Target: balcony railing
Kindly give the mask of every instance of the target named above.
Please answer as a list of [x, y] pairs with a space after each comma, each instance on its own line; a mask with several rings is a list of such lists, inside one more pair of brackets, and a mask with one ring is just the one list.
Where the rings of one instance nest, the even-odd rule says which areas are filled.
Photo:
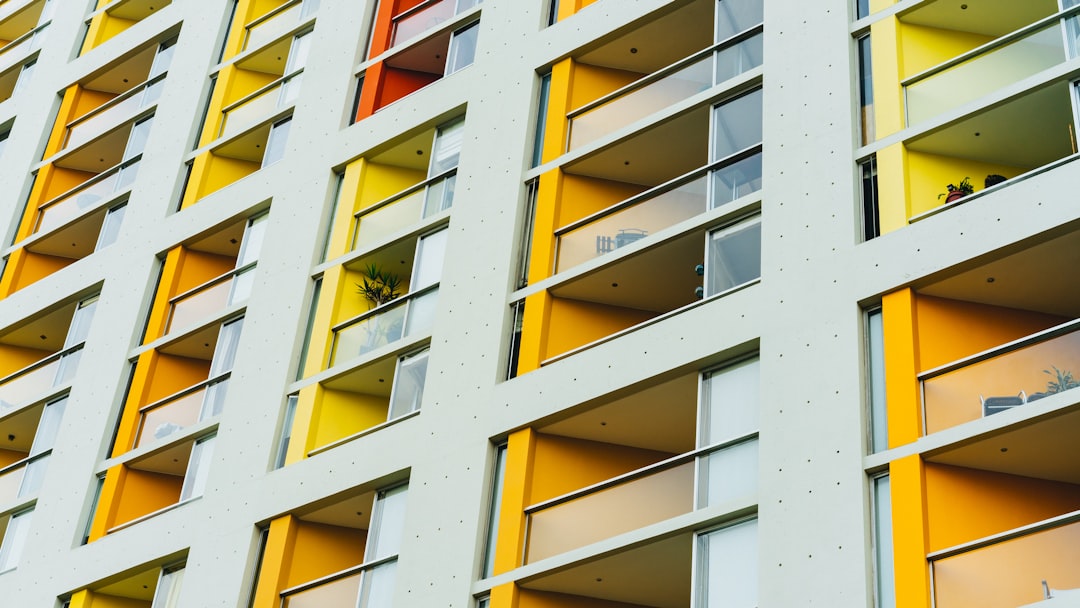
[[130, 118], [141, 109], [148, 107], [158, 99], [164, 86], [165, 75], [163, 74], [120, 95], [85, 115], [76, 119], [67, 125], [66, 137], [60, 149], [74, 148], [99, 136]]
[[81, 356], [82, 344], [75, 346], [45, 358], [0, 380], [0, 416], [34, 399], [45, 396], [50, 389], [60, 386], [69, 381], [73, 376]]
[[40, 487], [46, 465], [51, 452], [46, 452], [36, 456], [20, 460], [0, 470], [0, 506], [9, 505], [17, 500], [29, 497], [37, 493]]
[[410, 40], [446, 21], [454, 16], [456, 0], [429, 0], [393, 17], [393, 30], [390, 47], [392, 48], [403, 42]]
[[278, 110], [286, 107], [296, 100], [302, 80], [303, 74], [301, 70], [271, 83], [223, 109], [223, 117], [219, 137], [226, 137], [242, 131], [246, 127], [254, 125], [273, 114]]
[[92, 178], [42, 205], [39, 209], [33, 233], [47, 232], [83, 214], [102, 200], [111, 198], [133, 183], [137, 174], [141, 159], [139, 155]]
[[1026, 608], [1080, 605], [1080, 573], [1075, 566], [1080, 562], [1080, 510], [1064, 515], [929, 555], [933, 576], [934, 605], [938, 608], [954, 608], [972, 606], [1004, 606]]
[[913, 77], [903, 83], [906, 98], [907, 124], [913, 125], [957, 107], [1077, 56], [1076, 33], [1080, 24], [1075, 9], [1037, 22], [963, 54]]
[[21, 36], [11, 41], [6, 45], [0, 48], [0, 72], [4, 71], [25, 58], [25, 56], [41, 48], [44, 40], [46, 30], [49, 24], [49, 22], [41, 25]]
[[229, 272], [172, 298], [169, 303], [168, 319], [166, 323], [165, 335], [176, 328], [184, 328], [194, 325], [200, 321], [211, 318], [214, 314], [248, 298], [254, 278], [255, 262]]
[[569, 113], [570, 128], [567, 146], [568, 151], [605, 136], [638, 120], [709, 89], [713, 86], [761, 65], [763, 33], [760, 25], [709, 48], [694, 54]]
[[281, 608], [356, 608], [363, 572], [360, 565], [335, 574], [281, 592]]
[[355, 214], [356, 221], [352, 249], [359, 249], [414, 224], [423, 219], [450, 208], [453, 203], [457, 169], [453, 168], [364, 209]]
[[138, 431], [132, 448], [136, 448], [162, 439], [191, 426], [200, 421], [211, 417], [220, 413], [231, 372], [226, 373], [183, 390], [171, 396], [141, 408]]
[[[753, 492], [757, 471], [756, 460], [757, 440], [751, 437], [704, 448], [663, 461], [530, 507], [526, 508], [527, 527], [524, 563], [530, 563], [690, 512], [698, 505], [716, 504], [723, 500], [742, 497]], [[696, 487], [695, 480], [700, 473], [700, 487]], [[736, 473], [738, 467], [751, 469]]]
[[925, 421], [925, 432], [929, 434], [1035, 401], [1048, 395], [1080, 386], [1080, 320], [1075, 320], [920, 374]]
[[318, 9], [319, 0], [292, 0], [248, 23], [245, 27], [245, 33], [241, 51], [257, 48], [278, 37], [283, 35], [301, 22]]
[[556, 273], [563, 271], [632, 243], [660, 230], [699, 215], [761, 188], [761, 146], [757, 145], [644, 192], [557, 230], [555, 234], [557, 240]]
[[433, 323], [439, 287], [435, 285], [382, 305], [339, 325], [332, 330], [334, 335], [329, 366], [367, 353], [383, 346], [428, 330]]

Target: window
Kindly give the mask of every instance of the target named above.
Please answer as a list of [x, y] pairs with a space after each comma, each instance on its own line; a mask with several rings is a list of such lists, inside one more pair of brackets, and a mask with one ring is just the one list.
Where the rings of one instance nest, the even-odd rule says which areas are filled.
[[209, 465], [213, 455], [215, 436], [209, 436], [197, 441], [193, 447], [185, 474], [179, 500], [182, 501], [201, 496], [204, 492], [209, 470]]
[[500, 507], [502, 503], [503, 487], [505, 472], [507, 445], [503, 444], [496, 448], [495, 462], [492, 485], [492, 496], [489, 511], [487, 526], [487, 541], [485, 549], [482, 577], [487, 578], [494, 574], [494, 566], [499, 524]]
[[762, 141], [762, 91], [759, 89], [717, 105], [713, 108], [712, 127], [711, 160], [718, 165], [713, 171], [711, 205], [715, 208], [761, 189], [762, 183], [761, 145]]
[[265, 152], [261, 166], [264, 168], [277, 162], [283, 158], [285, 151], [285, 146], [291, 124], [291, 117], [282, 120], [274, 124], [271, 128], [267, 143]]
[[464, 132], [464, 119], [462, 118], [441, 126], [437, 129], [431, 157], [431, 162], [428, 172], [428, 178], [434, 177], [450, 169], [458, 167]]
[[439, 282], [442, 271], [448, 234], [449, 230], [445, 228], [422, 237], [418, 241], [416, 256], [416, 260], [410, 285], [410, 291], [415, 292]]
[[288, 396], [286, 406], [284, 418], [278, 444], [277, 452], [274, 463], [275, 469], [285, 466], [289, 445], [291, 440], [294, 421], [299, 397], [296, 394]]
[[0, 573], [16, 567], [29, 536], [29, 528], [32, 521], [33, 509], [0, 518], [0, 562]]
[[880, 235], [880, 222], [878, 196], [878, 183], [876, 161], [876, 154], [866, 160], [859, 163], [861, 183], [861, 197], [864, 226], [864, 240], [870, 240]]
[[872, 479], [873, 534], [875, 565], [875, 583], [876, 608], [896, 608], [893, 560], [891, 498], [890, 476], [886, 474]]
[[758, 606], [758, 557], [757, 520], [750, 520], [699, 535], [698, 597], [697, 608], [752, 608]]
[[404, 529], [404, 519], [408, 485], [402, 485], [391, 489], [380, 491], [377, 497], [366, 547], [359, 603], [359, 608], [383, 608], [391, 605], [395, 579], [396, 564]]
[[184, 565], [168, 568], [163, 568], [159, 577], [155, 591], [152, 603], [150, 608], [176, 608], [178, 605], [178, 600], [182, 581], [184, 574]]
[[422, 351], [402, 356], [397, 361], [391, 394], [388, 419], [391, 420], [420, 409], [425, 385], [428, 362], [428, 348]]
[[723, 445], [700, 460], [699, 508], [747, 497], [756, 491], [758, 473], [757, 446], [760, 370], [759, 360], [755, 357], [703, 375], [702, 402], [699, 407], [699, 447]]
[[126, 210], [126, 202], [113, 208], [107, 212], [95, 246], [95, 252], [115, 242], [119, 236], [119, 232]]
[[223, 324], [219, 332], [210, 368], [209, 377], [211, 381], [207, 388], [200, 411], [199, 420], [203, 420], [222, 414], [228, 382], [228, 373], [232, 370], [243, 324], [243, 317]]
[[23, 64], [18, 77], [12, 91], [12, 96], [13, 96], [23, 90], [31, 78], [35, 69], [36, 63], [36, 59]]
[[542, 157], [550, 93], [551, 77], [551, 73], [549, 72], [541, 76], [539, 96], [535, 131], [534, 132], [533, 153], [531, 167], [539, 166], [542, 162]]
[[707, 298], [760, 278], [761, 268], [761, 227], [760, 218], [753, 218], [730, 226], [712, 231], [707, 236], [706, 252], [707, 256], [705, 294]]
[[60, 423], [67, 405], [67, 395], [45, 405], [38, 420], [31, 447], [24, 465], [22, 479], [18, 489], [16, 498], [21, 499], [31, 497], [39, 491], [43, 480], [48, 460], [55, 443]]
[[871, 432], [871, 451], [876, 452], [888, 449], [888, 435], [885, 384], [885, 375], [882, 310], [878, 309], [868, 313], [866, 318], [867, 334], [867, 355], [869, 412]]
[[479, 28], [479, 21], [453, 33], [446, 69], [446, 74], [448, 75], [472, 64], [475, 57]]

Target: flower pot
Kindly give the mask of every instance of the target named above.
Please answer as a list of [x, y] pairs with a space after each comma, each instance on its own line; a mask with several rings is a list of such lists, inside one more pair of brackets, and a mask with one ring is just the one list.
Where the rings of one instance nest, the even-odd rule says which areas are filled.
[[960, 190], [954, 190], [949, 192], [946, 198], [946, 204], [954, 202], [963, 197], [967, 194]]

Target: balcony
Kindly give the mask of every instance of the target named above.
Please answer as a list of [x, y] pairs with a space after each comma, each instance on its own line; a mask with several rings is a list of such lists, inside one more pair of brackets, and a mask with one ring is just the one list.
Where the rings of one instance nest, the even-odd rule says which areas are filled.
[[244, 26], [240, 48], [240, 52], [244, 52], [261, 47], [271, 41], [280, 38], [299, 26], [318, 10], [320, 0], [285, 0], [274, 8], [254, 18]]
[[213, 453], [215, 435], [196, 438], [191, 437], [113, 466], [106, 473], [98, 503], [91, 524], [89, 540], [94, 541], [108, 534], [112, 534], [170, 510], [203, 495]]
[[952, 272], [925, 286], [888, 295], [883, 300], [882, 317], [886, 335], [909, 335], [916, 349], [915, 359], [896, 342], [884, 348], [889, 447], [895, 447], [953, 427], [984, 428], [1006, 424], [1054, 405], [1067, 406], [1080, 398], [1080, 390], [1073, 396], [1080, 364], [1080, 292], [1067, 281], [1062, 282], [1049, 270], [1077, 258], [1078, 232], [1028, 244], [1017, 251], [998, 255], [974, 268]]
[[[270, 522], [263, 553], [272, 546], [283, 551], [281, 555], [263, 555], [252, 608], [353, 608], [357, 606], [387, 606], [394, 593], [396, 567], [404, 524], [408, 485], [398, 485], [375, 491], [365, 491], [320, 507], [312, 507], [279, 517]], [[274, 562], [287, 564], [286, 568], [273, 568]]]
[[70, 382], [77, 368], [83, 345], [96, 305], [96, 297], [65, 304], [32, 320], [23, 322], [0, 333], [0, 383], [0, 418], [49, 396], [55, 390]]
[[[499, 538], [517, 537], [512, 525], [521, 515], [506, 510], [524, 498], [537, 502], [524, 507], [524, 555], [498, 555], [497, 571], [536, 562], [712, 506], [735, 510], [756, 501], [757, 453], [758, 361], [751, 357], [703, 374], [686, 374], [639, 387], [629, 394], [580, 407], [568, 418], [516, 433], [509, 438], [507, 467], [524, 466], [529, 479], [524, 496], [504, 496], [500, 523]], [[527, 464], [514, 462], [528, 449]]]
[[428, 36], [393, 50], [385, 58], [369, 66], [358, 78], [356, 97], [356, 112], [352, 122], [360, 121], [386, 106], [446, 77], [472, 64], [476, 53], [479, 31], [479, 20], [474, 22], [441, 27]]
[[361, 356], [399, 340], [429, 332], [434, 320], [434, 314], [437, 304], [438, 288], [434, 287], [418, 293], [409, 295], [394, 303], [383, 306], [336, 326], [333, 330], [333, 343], [329, 366]]
[[0, 441], [0, 509], [34, 497], [41, 486], [67, 400], [65, 396], [46, 403], [40, 403], [13, 413], [0, 415], [0, 431], [6, 439]]
[[0, 73], [25, 59], [28, 55], [42, 48], [45, 33], [54, 13], [56, 0], [14, 0], [9, 7], [0, 8]]
[[32, 59], [22, 63], [16, 63], [0, 73], [0, 103], [12, 98], [17, 93], [24, 88], [31, 78], [36, 66], [36, 59]]
[[230, 137], [272, 117], [293, 104], [298, 96], [310, 47], [310, 30], [292, 36], [282, 38], [249, 53], [221, 72], [219, 87], [227, 93], [221, 99], [222, 108], [219, 121], [210, 121], [211, 125], [218, 125], [212, 132], [214, 139]]
[[80, 54], [85, 54], [141, 21], [171, 4], [171, 0], [98, 0], [96, 6], [87, 23], [87, 33]]
[[181, 209], [187, 208], [213, 193], [280, 161], [285, 155], [287, 140], [291, 125], [291, 115], [286, 115], [247, 129], [238, 135], [224, 140], [199, 156], [191, 163], [190, 175], [181, 203]]
[[436, 214], [443, 212], [452, 206], [456, 180], [456, 168], [433, 177], [358, 212], [354, 215], [356, 228], [352, 241], [352, 250], [364, 249], [390, 236], [398, 233]]
[[176, 608], [185, 570], [185, 564], [173, 564], [142, 566], [134, 570], [76, 591], [66, 598], [68, 608], [112, 607], [139, 608]]
[[223, 109], [219, 137], [227, 138], [293, 104], [297, 97], [304, 73], [300, 72], [277, 80]]

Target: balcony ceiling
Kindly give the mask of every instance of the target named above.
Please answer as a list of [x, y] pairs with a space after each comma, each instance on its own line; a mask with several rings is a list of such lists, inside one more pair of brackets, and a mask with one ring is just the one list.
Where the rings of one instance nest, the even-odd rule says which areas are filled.
[[960, 0], [933, 0], [921, 4], [900, 16], [902, 22], [911, 24], [976, 33], [995, 38], [1016, 30], [1039, 19], [1057, 12], [1057, 2], [1053, 0], [969, 0], [965, 2]]
[[221, 323], [217, 323], [195, 331], [159, 348], [159, 352], [169, 355], [203, 360], [208, 362], [212, 360]]
[[450, 45], [451, 32], [447, 31], [412, 45], [388, 58], [385, 62], [388, 67], [443, 76], [447, 59], [446, 55]]
[[397, 357], [384, 357], [372, 363], [346, 373], [322, 384], [327, 389], [370, 395], [388, 399], [390, 396]]
[[928, 295], [1059, 315], [1069, 318], [1080, 318], [1080, 281], [1075, 280], [1074, 271], [1080, 267], [1080, 231], [1076, 231], [995, 259], [918, 289], [919, 293]]
[[107, 212], [107, 208], [103, 207], [77, 219], [77, 220], [46, 235], [27, 246], [27, 250], [35, 253], [76, 260], [84, 258], [94, 252], [104, 218]]
[[298, 515], [304, 521], [354, 529], [368, 529], [370, 525], [370, 519], [375, 497], [375, 492], [371, 491], [326, 505], [316, 505], [316, 509], [310, 512]]
[[107, 10], [110, 16], [136, 21], [142, 20], [149, 16], [156, 10], [170, 4], [171, 0], [120, 0]]
[[239, 69], [264, 73], [279, 76], [283, 76], [293, 37], [285, 37], [270, 44], [265, 47], [238, 61], [236, 65]]
[[697, 398], [698, 376], [694, 372], [657, 385], [637, 390], [630, 394], [588, 409], [570, 417], [538, 428], [540, 432], [574, 438], [678, 454], [690, 451], [695, 448], [696, 436]]
[[117, 64], [112, 65], [101, 72], [84, 81], [81, 85], [86, 89], [119, 94], [127, 91], [146, 80], [157, 51], [158, 45], [154, 44], [139, 51], [134, 55]]
[[0, 335], [0, 343], [51, 352], [57, 352], [62, 349], [77, 302], [72, 302], [30, 321], [24, 321]]
[[371, 163], [386, 165], [426, 172], [430, 163], [430, 156], [432, 144], [434, 137], [434, 129], [428, 129], [415, 134], [407, 140], [398, 142], [391, 148], [374, 154], [369, 157]]
[[621, 258], [596, 270], [572, 279], [551, 289], [553, 296], [658, 313], [665, 313], [696, 301], [695, 288], [702, 285], [702, 277], [695, 275], [694, 266], [704, 262], [704, 234], [690, 233], [664, 242], [635, 254]]
[[602, 46], [588, 51], [576, 57], [578, 62], [647, 74], [654, 72], [711, 45], [713, 41], [714, 6], [716, 0], [695, 0], [683, 8], [651, 20], [644, 24], [605, 42]]
[[152, 601], [160, 573], [156, 567], [118, 581], [107, 584], [93, 589], [95, 595], [99, 594], [138, 600], [149, 602]]
[[268, 140], [272, 124], [267, 122], [225, 143], [213, 150], [213, 154], [224, 157], [255, 163], [261, 163], [265, 152], [264, 148]]
[[591, 155], [566, 165], [563, 170], [568, 173], [648, 186], [655, 186], [705, 165], [708, 161], [709, 106], [701, 106], [671, 119], [629, 136]]
[[247, 222], [247, 217], [230, 225], [223, 229], [202, 237], [185, 245], [186, 249], [224, 256], [235, 259], [238, 255]]
[[[1080, 409], [1073, 407], [1070, 412], [1022, 425], [1015, 425], [1000, 433], [926, 458], [930, 462], [939, 463], [1075, 484], [1080, 484], [1080, 442], [1076, 441], [1080, 434]], [[1080, 392], [1075, 389], [1061, 396]], [[1073, 399], [1080, 398], [1077, 394]]]
[[182, 478], [185, 474], [194, 444], [194, 439], [189, 439], [171, 446], [163, 450], [133, 462], [129, 466], [133, 469], [170, 475]]
[[528, 589], [659, 608], [684, 608], [690, 605], [692, 581], [692, 557], [693, 535], [683, 534], [573, 566], [567, 569], [522, 582], [521, 586]]
[[1039, 167], [1069, 155], [1073, 152], [1068, 128], [1073, 122], [1068, 82], [1059, 82], [1012, 99], [1002, 104], [971, 115], [938, 130], [908, 142], [907, 149], [914, 151], [1017, 167], [1016, 174], [1005, 176], [1010, 178], [1022, 172]]
[[133, 125], [133, 121], [129, 121], [82, 146], [77, 148], [58, 159], [54, 164], [60, 167], [97, 174], [102, 172], [120, 163], [128, 141], [129, 134]]
[[0, 422], [0, 450], [10, 450], [29, 454], [44, 406], [42, 403], [34, 407], [22, 408], [13, 415]]
[[[44, 0], [28, 3], [0, 24], [0, 40], [6, 40], [10, 41], [32, 30], [36, 27], [42, 8], [44, 4]], [[16, 4], [21, 0], [13, 0]]]

